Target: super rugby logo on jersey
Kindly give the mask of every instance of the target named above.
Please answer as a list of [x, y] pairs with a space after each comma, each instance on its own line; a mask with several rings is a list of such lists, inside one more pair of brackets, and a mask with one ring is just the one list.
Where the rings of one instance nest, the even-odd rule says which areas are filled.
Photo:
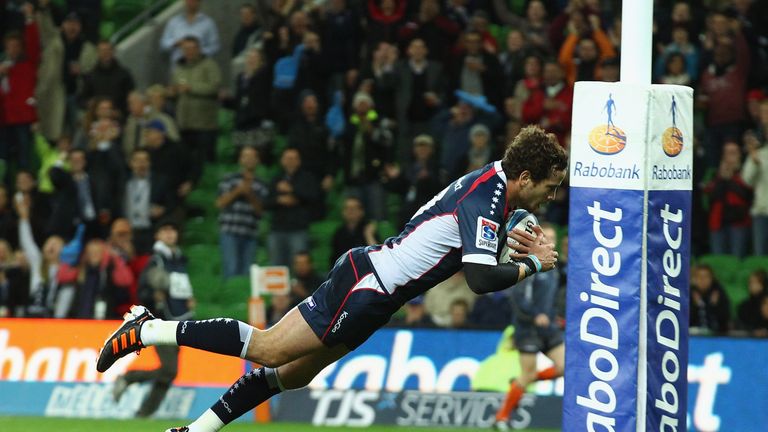
[[477, 224], [476, 245], [477, 248], [485, 249], [494, 252], [496, 252], [498, 248], [498, 232], [500, 224], [480, 216], [479, 215]]

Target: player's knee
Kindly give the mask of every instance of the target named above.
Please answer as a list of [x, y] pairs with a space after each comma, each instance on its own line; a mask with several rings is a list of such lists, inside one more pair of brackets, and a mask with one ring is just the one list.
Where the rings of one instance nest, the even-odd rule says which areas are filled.
[[252, 361], [267, 367], [276, 368], [289, 362], [290, 360], [286, 354], [280, 350], [274, 349], [267, 350], [259, 352], [252, 352], [250, 348], [247, 358]]

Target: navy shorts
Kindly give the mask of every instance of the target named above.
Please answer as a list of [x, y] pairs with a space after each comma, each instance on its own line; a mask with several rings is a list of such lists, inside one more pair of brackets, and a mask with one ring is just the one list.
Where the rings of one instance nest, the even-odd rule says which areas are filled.
[[378, 329], [386, 324], [400, 307], [383, 288], [369, 260], [364, 248], [355, 248], [340, 257], [330, 272], [326, 281], [309, 297], [299, 304], [298, 308], [303, 317], [321, 341], [327, 346], [333, 347], [341, 343], [351, 350], [358, 347]]
[[563, 332], [559, 327], [552, 325], [545, 327], [540, 327], [536, 326], [532, 324], [519, 324], [515, 326], [514, 340], [517, 350], [523, 353], [536, 353], [541, 352], [545, 354], [559, 345], [563, 344]]

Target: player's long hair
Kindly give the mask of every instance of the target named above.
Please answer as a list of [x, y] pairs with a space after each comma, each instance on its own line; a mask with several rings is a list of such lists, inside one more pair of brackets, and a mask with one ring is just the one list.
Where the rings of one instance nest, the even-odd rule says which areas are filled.
[[522, 172], [528, 170], [531, 174], [531, 179], [536, 182], [549, 178], [554, 172], [563, 170], [567, 167], [568, 159], [566, 152], [560, 144], [554, 134], [548, 133], [538, 126], [527, 126], [521, 130], [517, 136], [509, 143], [502, 160], [502, 167], [508, 179], [517, 179]]

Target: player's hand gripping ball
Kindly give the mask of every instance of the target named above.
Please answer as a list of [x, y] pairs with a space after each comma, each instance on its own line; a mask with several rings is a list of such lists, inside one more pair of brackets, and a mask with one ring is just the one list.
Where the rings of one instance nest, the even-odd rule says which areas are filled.
[[[533, 227], [539, 223], [535, 215], [523, 209], [519, 209], [512, 212], [509, 216], [506, 223], [505, 228], [508, 233], [514, 229], [517, 229], [525, 232], [533, 236], [536, 236]], [[506, 243], [502, 249], [499, 259], [499, 263], [507, 263], [514, 260], [509, 255], [520, 252], [514, 248], [520, 243], [508, 235], [507, 238]]]

